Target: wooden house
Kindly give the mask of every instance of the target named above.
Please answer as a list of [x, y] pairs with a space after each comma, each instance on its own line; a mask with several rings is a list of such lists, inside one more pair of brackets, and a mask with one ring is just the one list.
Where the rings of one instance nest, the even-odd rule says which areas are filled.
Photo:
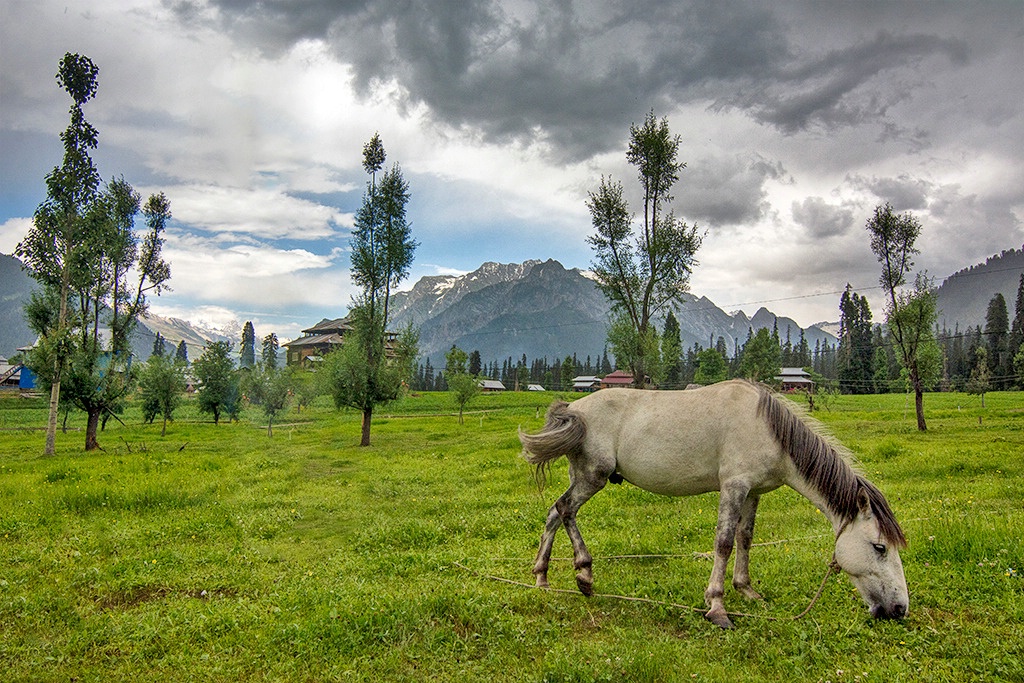
[[[286, 362], [288, 366], [297, 365], [312, 366], [321, 360], [325, 354], [339, 347], [344, 343], [345, 338], [353, 332], [353, 328], [348, 317], [330, 320], [325, 318], [312, 327], [302, 331], [302, 336], [283, 345], [286, 349]], [[394, 356], [393, 348], [398, 334], [394, 332], [386, 332], [385, 345], [385, 353], [389, 358]]]
[[791, 367], [781, 368], [780, 374], [776, 376], [776, 380], [780, 385], [782, 391], [802, 390], [813, 394], [815, 384], [809, 373], [801, 368]]

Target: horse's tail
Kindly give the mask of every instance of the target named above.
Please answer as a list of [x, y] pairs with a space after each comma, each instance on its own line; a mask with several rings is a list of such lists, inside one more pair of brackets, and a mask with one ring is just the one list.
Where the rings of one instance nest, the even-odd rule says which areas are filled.
[[550, 463], [564, 455], [572, 455], [581, 452], [586, 433], [586, 424], [582, 416], [568, 410], [569, 404], [563, 401], [554, 401], [548, 411], [544, 428], [536, 434], [528, 434], [519, 429], [519, 438], [523, 446], [523, 458], [529, 463], [535, 466], [535, 478], [539, 489], [543, 489], [546, 483], [547, 473]]

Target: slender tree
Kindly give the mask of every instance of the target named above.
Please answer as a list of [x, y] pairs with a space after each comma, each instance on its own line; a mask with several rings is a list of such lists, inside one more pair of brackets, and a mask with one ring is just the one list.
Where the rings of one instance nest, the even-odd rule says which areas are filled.
[[975, 349], [975, 363], [965, 387], [967, 394], [980, 395], [981, 399], [981, 406], [985, 408], [985, 393], [991, 389], [990, 378], [991, 378], [988, 359], [988, 352], [985, 346], [980, 346]]
[[60, 86], [71, 96], [70, 123], [61, 136], [64, 148], [63, 162], [46, 176], [47, 196], [34, 215], [33, 225], [25, 239], [18, 245], [15, 252], [26, 265], [31, 275], [43, 286], [57, 291], [49, 295], [50, 303], [56, 303], [58, 313], [45, 330], [36, 330], [52, 364], [50, 379], [50, 398], [45, 455], [55, 454], [55, 438], [59, 400], [64, 369], [72, 353], [72, 346], [69, 339], [68, 310], [72, 278], [88, 267], [86, 236], [92, 226], [86, 217], [99, 189], [100, 177], [90, 154], [98, 145], [98, 133], [84, 117], [83, 105], [94, 97], [98, 86], [98, 68], [87, 56], [66, 53], [60, 62], [56, 78]]
[[[587, 240], [596, 254], [592, 267], [599, 287], [612, 304], [618, 336], [616, 359], [619, 366], [628, 366], [638, 386], [644, 386], [646, 378], [658, 361], [656, 336], [652, 320], [685, 293], [702, 237], [695, 226], [688, 226], [665, 208], [673, 199], [671, 192], [685, 164], [677, 160], [680, 138], [671, 134], [666, 119], [657, 120], [652, 110], [641, 126], [631, 125], [627, 161], [636, 167], [643, 196], [642, 220], [634, 232], [633, 220], [620, 183], [602, 178], [597, 191], [589, 193], [587, 204], [595, 231]], [[623, 336], [630, 333], [635, 339], [630, 343]]]
[[468, 371], [466, 366], [469, 356], [462, 350], [453, 345], [446, 355], [446, 370], [445, 374], [447, 381], [448, 389], [459, 409], [459, 424], [464, 424], [463, 415], [465, 406], [480, 393], [481, 389], [478, 377]]
[[287, 407], [290, 398], [291, 386], [291, 374], [287, 368], [276, 368], [265, 364], [252, 370], [246, 377], [246, 386], [249, 399], [252, 404], [260, 406], [268, 420], [267, 431], [267, 437], [273, 437], [272, 427], [274, 418]]
[[179, 406], [186, 387], [185, 368], [181, 363], [170, 359], [162, 355], [154, 355], [147, 361], [140, 375], [140, 390], [144, 417], [149, 423], [158, 415], [163, 417], [161, 436], [166, 436], [167, 422], [173, 420], [173, 412]]
[[353, 328], [351, 343], [346, 342], [337, 358], [337, 365], [332, 364], [333, 385], [327, 388], [337, 403], [361, 410], [363, 416], [361, 445], [368, 446], [374, 407], [396, 399], [403, 383], [411, 376], [412, 360], [415, 356], [416, 334], [409, 328], [389, 348], [389, 300], [391, 292], [408, 275], [417, 243], [412, 238], [406, 211], [410, 197], [409, 188], [398, 165], [393, 165], [378, 181], [377, 174], [383, 167], [386, 156], [378, 134], [364, 146], [363, 164], [370, 177], [362, 204], [356, 215], [351, 244], [351, 271], [353, 281], [361, 290], [354, 299], [350, 317]]
[[900, 215], [888, 204], [876, 208], [866, 227], [870, 235], [871, 248], [882, 267], [880, 283], [887, 299], [886, 314], [887, 326], [901, 363], [907, 373], [909, 382], [915, 394], [915, 407], [918, 429], [923, 432], [927, 429], [923, 408], [924, 379], [919, 354], [929, 341], [934, 342], [932, 330], [937, 314], [934, 291], [927, 278], [919, 274], [912, 289], [906, 290], [907, 278], [913, 267], [913, 257], [919, 253], [914, 244], [921, 231], [921, 223], [908, 212]]

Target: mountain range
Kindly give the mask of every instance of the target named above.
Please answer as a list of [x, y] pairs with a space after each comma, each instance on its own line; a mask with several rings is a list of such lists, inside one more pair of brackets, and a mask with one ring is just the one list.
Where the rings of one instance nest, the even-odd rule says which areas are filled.
[[[478, 350], [485, 361], [524, 356], [554, 360], [570, 355], [600, 357], [604, 350], [610, 306], [587, 271], [564, 268], [557, 260], [534, 261], [515, 264], [486, 263], [476, 270], [461, 276], [426, 276], [415, 283], [411, 289], [394, 295], [392, 302], [392, 330], [411, 324], [419, 330], [421, 357], [439, 361], [453, 344], [467, 351]], [[938, 289], [940, 326], [950, 330], [984, 325], [988, 303], [997, 291], [1003, 294], [1012, 317], [1024, 261], [1024, 248], [1003, 252], [947, 278]], [[802, 329], [792, 320], [762, 307], [750, 318], [741, 311], [728, 314], [705, 297], [687, 294], [674, 311], [680, 325], [684, 348], [713, 345], [723, 336], [729, 349], [745, 341], [750, 331], [777, 326], [781, 338], [798, 345]], [[21, 311], [35, 284], [14, 257], [0, 254], [0, 355], [11, 356], [18, 347], [33, 343], [35, 336], [25, 323]], [[193, 358], [211, 341], [239, 341], [237, 330], [210, 330], [183, 320], [150, 315], [142, 321], [133, 346], [137, 356], [148, 358], [157, 332], [174, 345], [184, 339]], [[819, 323], [802, 330], [809, 347], [836, 343], [837, 323]]]
[[[25, 272], [19, 260], [12, 256], [0, 254], [0, 356], [11, 357], [18, 348], [31, 345], [37, 337], [24, 320], [23, 309], [36, 285], [35, 281]], [[151, 355], [157, 333], [167, 340], [168, 350], [173, 352], [179, 341], [185, 341], [191, 360], [199, 356], [205, 346], [214, 341], [238, 341], [239, 335], [227, 336], [220, 331], [208, 329], [183, 320], [152, 315], [147, 315], [136, 330], [132, 344], [133, 354], [144, 359]]]
[[[463, 276], [437, 276], [422, 278], [408, 291], [394, 295], [392, 306], [394, 330], [411, 323], [420, 333], [420, 356], [439, 360], [453, 344], [467, 351], [478, 350], [484, 360], [522, 357], [560, 359], [571, 355], [600, 357], [603, 352], [610, 313], [610, 305], [589, 273], [576, 269], [567, 269], [555, 260], [510, 264], [486, 263], [477, 270]], [[783, 340], [788, 332], [794, 345], [799, 342], [801, 329], [792, 319], [777, 316], [763, 307], [749, 319], [743, 312], [728, 314], [706, 298], [687, 294], [675, 309], [685, 347], [713, 345], [723, 336], [729, 349], [745, 341], [750, 330], [777, 325]], [[811, 349], [819, 342], [835, 344], [835, 337], [816, 325], [803, 331]]]

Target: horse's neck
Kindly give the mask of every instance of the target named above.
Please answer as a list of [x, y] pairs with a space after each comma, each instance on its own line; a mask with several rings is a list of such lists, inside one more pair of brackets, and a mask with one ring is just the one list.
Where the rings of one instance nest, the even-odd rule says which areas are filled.
[[792, 472], [788, 478], [787, 485], [805, 497], [828, 519], [832, 526], [834, 533], [838, 534], [839, 530], [844, 523], [843, 517], [832, 509], [829, 505], [826, 497], [804, 479], [794, 467]]

